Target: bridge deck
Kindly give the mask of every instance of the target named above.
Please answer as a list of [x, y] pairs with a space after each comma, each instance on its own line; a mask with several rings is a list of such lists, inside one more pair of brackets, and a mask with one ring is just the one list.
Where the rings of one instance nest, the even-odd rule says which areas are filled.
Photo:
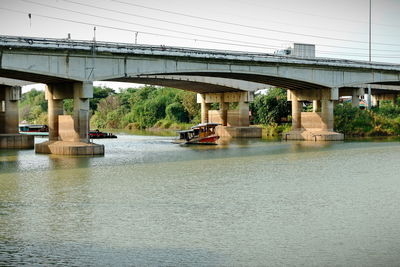
[[400, 65], [396, 64], [373, 62], [351, 60], [323, 58], [303, 58], [291, 56], [286, 56], [264, 53], [255, 53], [239, 51], [218, 50], [181, 47], [175, 47], [159, 45], [147, 45], [123, 43], [90, 41], [80, 40], [29, 37], [19, 36], [8, 36], [0, 35], [0, 47], [15, 48], [31, 48], [44, 49], [86, 51], [91, 51], [95, 53], [108, 53], [159, 56], [164, 56], [183, 57], [231, 60], [238, 61], [267, 62], [279, 62], [285, 64], [318, 65], [346, 68], [380, 69], [383, 70], [400, 71]]

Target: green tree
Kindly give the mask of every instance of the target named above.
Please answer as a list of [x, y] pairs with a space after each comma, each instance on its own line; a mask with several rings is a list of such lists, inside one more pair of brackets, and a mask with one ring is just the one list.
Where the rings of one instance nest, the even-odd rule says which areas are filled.
[[363, 135], [369, 132], [374, 128], [373, 121], [373, 116], [371, 111], [365, 110], [361, 110], [357, 107], [353, 107], [348, 103], [341, 105], [337, 105], [334, 110], [334, 120], [335, 130], [342, 133], [349, 135]]
[[254, 119], [254, 123], [259, 124], [263, 124], [280, 123], [282, 119], [288, 116], [290, 112], [289, 106], [287, 102], [287, 98], [286, 91], [280, 88], [272, 88], [264, 95], [260, 95], [256, 96], [254, 102], [250, 106], [251, 111]]
[[108, 97], [109, 96], [115, 94], [115, 92], [112, 88], [104, 87], [93, 87], [93, 98], [89, 100], [89, 102], [90, 108], [93, 112], [97, 110], [97, 106], [100, 101], [101, 100]]
[[184, 91], [182, 94], [182, 104], [188, 114], [189, 121], [193, 121], [195, 118], [199, 118], [200, 116], [200, 104], [197, 103], [197, 98], [196, 93], [190, 92], [188, 91]]
[[189, 122], [189, 115], [185, 108], [182, 104], [178, 102], [175, 102], [170, 104], [166, 107], [166, 111], [167, 119], [168, 119], [172, 121], [181, 122], [185, 122], [185, 123]]
[[46, 114], [48, 107], [47, 102], [45, 99], [45, 95], [44, 91], [40, 91], [35, 89], [33, 89], [23, 94], [21, 100], [19, 104], [20, 116], [21, 120], [24, 120], [30, 123], [41, 123], [45, 120], [43, 114]]

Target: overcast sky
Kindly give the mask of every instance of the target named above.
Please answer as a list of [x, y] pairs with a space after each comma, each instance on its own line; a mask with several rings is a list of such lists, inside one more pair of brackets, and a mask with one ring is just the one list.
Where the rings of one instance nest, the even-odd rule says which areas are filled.
[[[55, 38], [66, 38], [70, 32], [72, 39], [91, 40], [94, 34], [92, 27], [96, 26], [96, 40], [104, 41], [134, 43], [136, 36], [138, 44], [165, 45], [272, 53], [276, 50], [286, 48], [297, 42], [315, 44], [317, 56], [322, 57], [368, 60], [369, 0], [209, 0], [196, 1], [190, 0], [84, 0], [0, 0], [0, 35], [18, 35]], [[372, 61], [400, 63], [400, 0], [372, 0]]]

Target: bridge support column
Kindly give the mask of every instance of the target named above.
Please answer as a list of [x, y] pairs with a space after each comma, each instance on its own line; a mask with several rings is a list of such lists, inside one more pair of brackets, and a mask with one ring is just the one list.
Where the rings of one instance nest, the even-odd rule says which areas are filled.
[[241, 93], [239, 103], [239, 126], [244, 127], [249, 127], [250, 124], [249, 119], [249, 103], [247, 99], [247, 93], [245, 92], [243, 93]]
[[57, 93], [56, 91], [60, 89], [57, 89], [56, 85], [47, 85], [46, 92], [46, 96], [48, 103], [48, 112], [49, 140], [52, 141], [58, 141], [59, 139], [59, 116], [64, 114], [63, 113], [63, 100], [61, 99], [57, 99], [53, 96]]
[[291, 91], [292, 97], [291, 101], [292, 105], [292, 130], [300, 130], [301, 128], [301, 118], [302, 104], [299, 100], [298, 95], [297, 97], [296, 91], [292, 90]]
[[397, 93], [394, 93], [390, 94], [381, 94], [373, 95], [373, 101], [375, 105], [379, 107], [381, 101], [389, 101], [393, 103], [393, 105], [397, 105], [398, 103], [398, 95]]
[[93, 93], [93, 87], [92, 83], [75, 83], [74, 86], [74, 129], [78, 137], [79, 137], [77, 141], [89, 143], [89, 139], [88, 135], [89, 131], [89, 98]]
[[[343, 134], [333, 132], [334, 124], [334, 102], [338, 100], [339, 96], [338, 88], [324, 89], [304, 90], [288, 90], [288, 100], [292, 102], [292, 130], [284, 134], [284, 138], [287, 140], [299, 140], [322, 141], [330, 141], [343, 140]], [[313, 100], [313, 112], [301, 112], [301, 101], [310, 101]], [[319, 111], [319, 106], [321, 107]]]
[[363, 91], [363, 88], [358, 88], [360, 89], [353, 89], [352, 94], [352, 107], [359, 107], [360, 103], [360, 99], [359, 98], [361, 94], [360, 92]]
[[333, 111], [334, 107], [334, 102], [331, 100], [321, 100], [321, 117], [322, 121], [321, 126], [322, 131], [333, 131], [334, 119], [334, 115]]
[[320, 112], [321, 110], [321, 101], [319, 100], [313, 100], [313, 112]]
[[34, 136], [23, 135], [19, 134], [19, 119], [18, 102], [21, 97], [21, 86], [0, 86], [0, 148], [7, 148], [26, 149], [33, 148], [34, 144]]
[[[251, 92], [244, 91], [242, 92], [208, 93], [204, 94], [198, 94], [197, 102], [201, 104], [201, 122], [204, 123], [208, 122], [219, 123], [222, 125], [217, 127], [216, 131], [219, 136], [224, 137], [243, 137], [260, 138], [262, 135], [262, 129], [257, 127], [250, 127], [249, 118], [249, 102], [253, 101], [253, 96]], [[219, 103], [219, 110], [209, 110], [209, 105], [212, 103]], [[229, 103], [238, 103], [238, 110], [229, 110]]]
[[221, 122], [222, 126], [227, 126], [228, 117], [228, 113], [229, 103], [226, 103], [224, 99], [224, 95], [222, 95], [219, 104], [219, 108], [221, 115]]
[[[104, 146], [90, 143], [88, 136], [89, 128], [89, 100], [93, 95], [93, 87], [92, 82], [78, 82], [76, 83], [65, 83], [48, 85], [46, 93], [49, 105], [49, 141], [40, 144], [36, 144], [35, 149], [37, 153], [68, 155], [104, 155]], [[74, 116], [63, 115], [63, 99], [74, 98]]]
[[209, 105], [210, 104], [206, 103], [206, 94], [198, 94], [199, 97], [201, 102], [201, 123], [208, 123], [209, 121]]

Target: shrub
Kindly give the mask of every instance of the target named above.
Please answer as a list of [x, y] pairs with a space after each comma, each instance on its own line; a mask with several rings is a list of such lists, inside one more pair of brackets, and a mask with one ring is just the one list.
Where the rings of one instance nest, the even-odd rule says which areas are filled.
[[334, 112], [334, 118], [335, 130], [342, 133], [350, 135], [363, 135], [373, 129], [373, 121], [372, 112], [365, 110], [361, 110], [356, 107], [352, 107], [351, 104], [345, 104], [341, 105], [336, 105]]
[[282, 118], [286, 118], [289, 114], [290, 110], [287, 101], [286, 90], [279, 88], [270, 89], [266, 95], [258, 95], [250, 106], [251, 111], [254, 119], [253, 119], [255, 124], [262, 124], [281, 123]]
[[189, 122], [189, 115], [184, 106], [181, 104], [177, 102], [171, 104], [166, 107], [166, 114], [168, 119], [177, 122]]

